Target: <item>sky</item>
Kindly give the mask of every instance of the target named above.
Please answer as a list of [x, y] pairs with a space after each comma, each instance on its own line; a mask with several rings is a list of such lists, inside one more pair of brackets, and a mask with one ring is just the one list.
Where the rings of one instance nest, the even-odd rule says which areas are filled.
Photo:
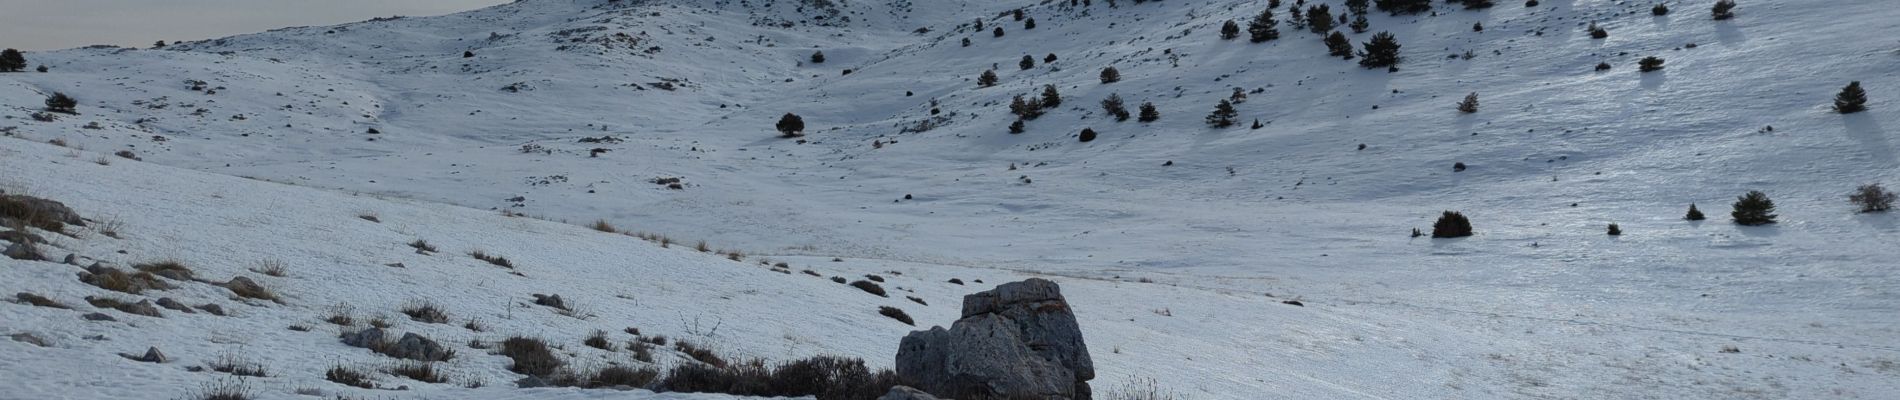
[[52, 50], [102, 44], [145, 47], [161, 39], [169, 42], [209, 39], [293, 26], [331, 25], [397, 15], [412, 16], [440, 15], [509, 2], [505, 0], [0, 0], [0, 48], [15, 48], [23, 50]]

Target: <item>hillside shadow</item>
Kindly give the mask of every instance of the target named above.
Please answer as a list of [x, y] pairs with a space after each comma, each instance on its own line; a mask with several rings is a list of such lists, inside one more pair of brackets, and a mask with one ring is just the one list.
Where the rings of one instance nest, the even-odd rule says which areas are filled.
[[1765, 238], [1779, 237], [1781, 233], [1778, 225], [1772, 224], [1759, 226], [1737, 226], [1737, 230], [1742, 234], [1750, 237]]
[[1715, 32], [1717, 41], [1729, 45], [1736, 45], [1744, 43], [1748, 40], [1745, 34], [1731, 21], [1717, 22]]
[[1639, 72], [1640, 76], [1640, 85], [1643, 89], [1652, 90], [1658, 90], [1667, 80], [1667, 69], [1647, 73]]
[[1867, 213], [1857, 214], [1854, 219], [1859, 222], [1870, 226], [1875, 229], [1885, 232], [1896, 232], [1896, 225], [1893, 215], [1895, 213], [1890, 211], [1881, 213]]
[[1896, 160], [1895, 150], [1887, 138], [1888, 134], [1875, 117], [1866, 112], [1843, 115], [1842, 120], [1845, 132], [1849, 138], [1858, 142], [1875, 160], [1883, 163], [1888, 167], [1900, 166], [1900, 160]]

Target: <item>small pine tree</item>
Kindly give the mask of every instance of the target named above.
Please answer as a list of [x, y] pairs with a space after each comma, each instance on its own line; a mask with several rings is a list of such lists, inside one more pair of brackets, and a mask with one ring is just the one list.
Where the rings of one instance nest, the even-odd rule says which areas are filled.
[[1644, 72], [1651, 72], [1660, 70], [1664, 68], [1665, 59], [1653, 56], [1649, 56], [1639, 60], [1639, 71]]
[[998, 81], [998, 78], [994, 70], [985, 70], [980, 76], [978, 80], [979, 87], [990, 87], [996, 85]]
[[1022, 9], [1018, 8], [1011, 11], [1014, 21], [1025, 21], [1025, 13]]
[[1381, 32], [1374, 35], [1369, 42], [1364, 43], [1359, 54], [1361, 58], [1360, 65], [1367, 68], [1393, 67], [1400, 61], [1399, 50], [1401, 46], [1393, 35], [1388, 32]]
[[966, 37], [961, 39], [961, 46], [964, 47], [968, 47], [972, 45], [972, 42], [970, 38]]
[[1445, 211], [1435, 223], [1433, 229], [1432, 238], [1450, 238], [1467, 237], [1473, 235], [1473, 230], [1470, 222], [1465, 216], [1458, 212], [1452, 211]]
[[1622, 231], [1619, 225], [1615, 223], [1611, 223], [1608, 225], [1607, 234], [1610, 236], [1618, 236], [1622, 235]]
[[1024, 70], [1028, 70], [1034, 68], [1035, 64], [1035, 59], [1031, 56], [1025, 54], [1019, 62], [1019, 67]]
[[1052, 63], [1058, 60], [1058, 57], [1053, 53], [1049, 53], [1044, 57], [1043, 61], [1045, 64]]
[[1738, 198], [1733, 205], [1732, 217], [1735, 223], [1746, 226], [1773, 224], [1777, 216], [1773, 213], [1775, 209], [1773, 202], [1761, 191], [1751, 191]]
[[1009, 133], [1014, 134], [1019, 134], [1025, 132], [1025, 125], [1024, 120], [1020, 119], [1016, 119], [1009, 127]]
[[1736, 4], [1733, 0], [1718, 0], [1712, 7], [1712, 16], [1714, 20], [1727, 20], [1734, 17], [1733, 11], [1732, 11]]
[[76, 114], [77, 100], [61, 92], [56, 92], [46, 98], [44, 102], [47, 111], [71, 114]]
[[1224, 99], [1217, 104], [1217, 108], [1206, 117], [1206, 122], [1216, 128], [1226, 128], [1234, 125], [1234, 120], [1237, 116], [1237, 111], [1230, 100]]
[[1048, 108], [1052, 109], [1057, 107], [1063, 102], [1056, 86], [1052, 84], [1044, 85], [1041, 95], [1041, 106], [1044, 108]]
[[1079, 135], [1079, 142], [1090, 142], [1096, 139], [1098, 133], [1091, 128], [1084, 128]]
[[1306, 14], [1308, 19], [1307, 26], [1310, 31], [1317, 34], [1325, 34], [1333, 29], [1335, 22], [1329, 6], [1325, 4], [1320, 4], [1310, 7]]
[[1114, 66], [1110, 66], [1103, 69], [1100, 74], [1100, 81], [1105, 84], [1117, 82], [1121, 79], [1119, 71]]
[[1474, 23], [1473, 27], [1472, 25], [1472, 30], [1475, 32], [1483, 32], [1484, 28], [1481, 22], [1477, 22], [1479, 23]]
[[775, 128], [785, 137], [789, 138], [803, 136], [803, 132], [805, 128], [805, 123], [800, 116], [792, 113], [787, 113], [776, 123]]
[[155, 49], [159, 49], [163, 48], [167, 46], [167, 42], [163, 40], [159, 40], [154, 43], [153, 48]]
[[1884, 212], [1891, 209], [1897, 197], [1895, 193], [1888, 191], [1878, 184], [1870, 184], [1861, 186], [1853, 193], [1848, 196], [1851, 203], [1859, 206], [1862, 213]]
[[1265, 126], [1256, 118], [1252, 122], [1250, 129], [1255, 130], [1261, 129]]
[[992, 32], [994, 37], [1000, 38], [1005, 36], [1004, 30], [1000, 26], [994, 28]]
[[1473, 92], [1465, 96], [1464, 100], [1457, 104], [1457, 110], [1464, 113], [1477, 113], [1479, 106], [1479, 102], [1477, 93]]
[[1116, 118], [1117, 122], [1125, 121], [1130, 118], [1130, 113], [1125, 107], [1122, 98], [1117, 94], [1112, 94], [1100, 102], [1104, 112]]
[[1597, 39], [1603, 39], [1608, 37], [1608, 33], [1607, 30], [1601, 27], [1594, 22], [1591, 22], [1587, 28], [1592, 38]]
[[1034, 18], [1029, 18], [1024, 21], [1024, 30], [1032, 30], [1036, 28], [1036, 22]]
[[1368, 12], [1370, 3], [1369, 0], [1345, 0], [1344, 4], [1350, 13], [1357, 14], [1364, 14]]
[[1491, 7], [1495, 5], [1492, 0], [1454, 0], [1457, 2], [1462, 4], [1467, 9], [1482, 9]]
[[1305, 29], [1307, 20], [1301, 8], [1299, 6], [1302, 4], [1296, 4], [1292, 7], [1289, 7], [1288, 11], [1289, 15], [1289, 23], [1293, 29], [1298, 30]]
[[1279, 33], [1276, 27], [1278, 22], [1273, 17], [1271, 7], [1264, 10], [1249, 23], [1248, 30], [1251, 42], [1258, 43], [1274, 40], [1279, 38]]
[[27, 65], [27, 61], [24, 57], [23, 53], [15, 49], [9, 48], [4, 50], [0, 50], [0, 72], [18, 72], [24, 70]]
[[1324, 42], [1328, 49], [1329, 55], [1341, 57], [1348, 60], [1353, 59], [1353, 46], [1348, 38], [1343, 33], [1335, 31], [1325, 38]]
[[821, 64], [825, 62], [826, 58], [822, 51], [815, 51], [810, 57], [810, 61], [815, 64]]
[[1859, 81], [1852, 81], [1835, 98], [1833, 109], [1837, 112], [1843, 114], [1848, 114], [1860, 112], [1866, 109], [1865, 104], [1867, 101], [1866, 93], [1861, 87]]
[[1139, 113], [1138, 122], [1147, 123], [1155, 121], [1159, 119], [1160, 115], [1155, 105], [1150, 102], [1145, 102], [1139, 106]]
[[1606, 71], [1612, 69], [1612, 67], [1609, 63], [1605, 62], [1600, 62], [1595, 68], [1596, 71]]
[[1705, 215], [1692, 203], [1686, 215], [1685, 216], [1685, 220], [1694, 221], [1701, 221], [1706, 219]]
[[1348, 26], [1356, 33], [1366, 33], [1369, 29], [1369, 22], [1364, 13], [1356, 13], [1352, 21]]
[[1664, 4], [1660, 4], [1660, 3], [1652, 7], [1652, 15], [1657, 16], [1663, 16], [1668, 14], [1671, 10]]
[[1379, 10], [1386, 11], [1393, 15], [1416, 14], [1432, 11], [1432, 0], [1374, 0], [1374, 4]]
[[1229, 40], [1237, 38], [1240, 31], [1239, 27], [1233, 20], [1227, 20], [1220, 29], [1220, 38], [1224, 40]]

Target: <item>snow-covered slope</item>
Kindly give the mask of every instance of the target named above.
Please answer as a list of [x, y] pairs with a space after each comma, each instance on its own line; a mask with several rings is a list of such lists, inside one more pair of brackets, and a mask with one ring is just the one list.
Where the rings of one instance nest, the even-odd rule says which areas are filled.
[[[1144, 375], [1199, 398], [1512, 397], [1879, 398], [1900, 383], [1900, 276], [1890, 264], [1900, 253], [1894, 215], [1853, 214], [1843, 195], [1859, 183], [1900, 184], [1892, 88], [1900, 87], [1900, 17], [1884, 2], [1744, 1], [1732, 21], [1711, 21], [1707, 1], [1672, 3], [1675, 13], [1657, 18], [1642, 2], [1556, 1], [1398, 17], [1372, 13], [1372, 32], [1394, 33], [1404, 46], [1400, 71], [1369, 70], [1326, 54], [1319, 35], [1281, 24], [1278, 41], [1218, 40], [1219, 23], [1250, 18], [1263, 5], [1248, 1], [1093, 2], [839, 1], [836, 12], [804, 2], [530, 0], [462, 14], [282, 30], [154, 50], [82, 49], [28, 54], [52, 72], [0, 75], [0, 103], [19, 137], [63, 141], [101, 153], [128, 149], [155, 163], [370, 195], [524, 213], [578, 223], [595, 220], [784, 260], [866, 273], [894, 269], [1049, 275], [1071, 276], [1095, 353], [1149, 348], [1181, 356], [1103, 361], [1105, 379]], [[834, 351], [886, 363], [903, 326], [886, 331], [812, 334], [811, 352], [783, 351], [770, 342], [733, 345], [772, 359]], [[1781, 224], [1745, 229], [1722, 220], [1726, 203], [1746, 190], [1766, 190], [1781, 207]], [[1036, 94], [1044, 84], [1058, 86], [1065, 101], [1018, 136], [1007, 133], [1009, 97]], [[1407, 238], [1445, 209], [1472, 215], [1479, 236], [1452, 241]], [[1114, 123], [1096, 104], [1111, 93], [1159, 106], [1161, 121]], [[1847, 81], [1861, 81], [1873, 92], [1872, 112], [1838, 116], [1825, 107]], [[1234, 88], [1250, 91], [1237, 128], [1210, 129], [1200, 119]], [[45, 124], [25, 118], [51, 90], [78, 96], [81, 114]], [[811, 127], [806, 142], [778, 139], [770, 126], [785, 112], [800, 113]], [[1461, 115], [1452, 104], [1473, 91], [1483, 98], [1481, 112]], [[1638, 73], [1634, 61], [1651, 54], [1669, 60], [1662, 72]], [[1689, 202], [1719, 218], [1697, 224], [1679, 220]], [[144, 198], [93, 208], [131, 217]], [[531, 279], [588, 279], [575, 273], [527, 271]], [[1003, 12], [1020, 7], [1038, 23], [1032, 31]], [[995, 65], [999, 85], [980, 89], [975, 77]], [[1112, 64], [1124, 80], [1102, 85], [1096, 73]], [[1302, 298], [1308, 308], [1285, 307], [1262, 294]], [[660, 177], [685, 177], [683, 191], [652, 184]], [[1074, 139], [1084, 126], [1103, 133], [1092, 143]], [[1583, 28], [1593, 21], [1610, 37], [1593, 40]], [[430, 228], [445, 238], [486, 232]], [[1614, 239], [1601, 233], [1613, 221], [1628, 233]], [[215, 179], [167, 169], [168, 179]], [[1138, 276], [1176, 286], [1119, 283]], [[836, 307], [869, 314], [869, 303]], [[542, 237], [506, 241], [536, 247]]]

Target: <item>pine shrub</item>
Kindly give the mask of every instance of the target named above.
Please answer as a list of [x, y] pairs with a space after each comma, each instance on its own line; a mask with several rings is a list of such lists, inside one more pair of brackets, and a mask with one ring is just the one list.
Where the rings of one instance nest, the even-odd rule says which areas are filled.
[[1776, 223], [1775, 207], [1772, 201], [1761, 191], [1751, 191], [1738, 198], [1733, 205], [1732, 217], [1735, 223], [1746, 226], [1755, 226]]
[[1452, 211], [1445, 211], [1435, 223], [1433, 229], [1432, 238], [1452, 238], [1467, 237], [1473, 235], [1473, 230], [1470, 222], [1465, 216], [1458, 212]]
[[1860, 112], [1866, 109], [1865, 104], [1867, 101], [1866, 93], [1861, 87], [1859, 81], [1852, 81], [1835, 98], [1833, 109], [1837, 112], [1843, 114], [1848, 114]]

